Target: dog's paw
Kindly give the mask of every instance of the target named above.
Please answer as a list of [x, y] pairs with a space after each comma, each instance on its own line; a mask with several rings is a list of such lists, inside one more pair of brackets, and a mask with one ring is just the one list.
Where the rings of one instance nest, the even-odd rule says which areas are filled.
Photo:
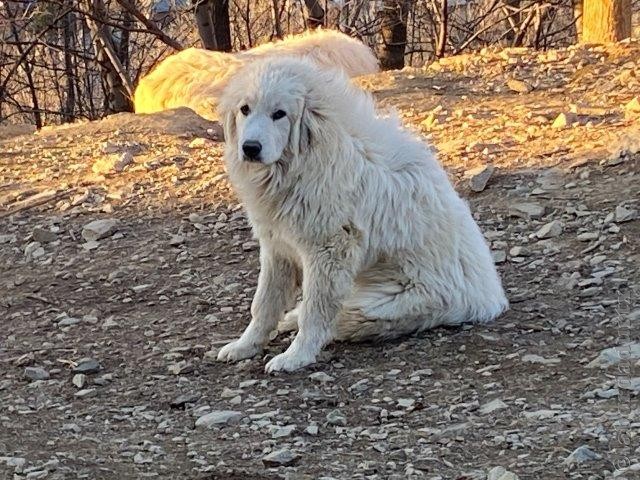
[[266, 373], [273, 373], [281, 371], [287, 372], [291, 372], [316, 362], [315, 356], [310, 356], [302, 354], [299, 352], [291, 352], [287, 351], [276, 356], [267, 363], [265, 367]]
[[231, 342], [220, 349], [217, 356], [217, 360], [226, 362], [233, 361], [237, 361], [253, 357], [262, 351], [262, 347], [250, 342], [246, 342], [241, 338], [232, 342]]

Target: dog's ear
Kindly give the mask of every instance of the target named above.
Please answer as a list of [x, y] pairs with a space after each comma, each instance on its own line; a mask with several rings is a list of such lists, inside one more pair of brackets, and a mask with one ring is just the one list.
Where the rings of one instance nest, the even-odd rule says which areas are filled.
[[307, 99], [303, 99], [299, 108], [300, 113], [293, 125], [290, 138], [290, 144], [291, 150], [294, 156], [304, 155], [312, 149], [314, 143], [314, 139], [319, 137], [321, 130], [321, 115], [315, 110], [312, 105]]
[[232, 109], [228, 109], [223, 113], [222, 118], [224, 134], [225, 142], [230, 143], [236, 141], [236, 117], [235, 113]]

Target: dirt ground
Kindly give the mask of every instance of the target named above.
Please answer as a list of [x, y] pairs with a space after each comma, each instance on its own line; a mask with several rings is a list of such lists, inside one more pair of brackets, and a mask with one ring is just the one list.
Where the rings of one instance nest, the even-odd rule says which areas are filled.
[[[444, 60], [425, 68], [386, 73], [361, 80], [385, 106], [395, 107], [409, 125], [430, 139], [490, 242], [511, 303], [511, 310], [491, 326], [440, 329], [386, 344], [338, 344], [328, 347], [318, 364], [293, 374], [269, 376], [262, 371], [267, 359], [285, 349], [292, 337], [276, 338], [264, 357], [229, 365], [213, 362], [217, 349], [244, 329], [257, 279], [258, 247], [223, 172], [219, 127], [184, 109], [150, 116], [119, 115], [97, 122], [52, 128], [34, 134], [22, 129], [0, 131], [0, 479], [406, 479], [640, 479], [640, 194], [640, 43], [632, 41], [620, 45], [540, 52], [523, 49], [493, 50]], [[485, 187], [477, 172], [494, 168]]]

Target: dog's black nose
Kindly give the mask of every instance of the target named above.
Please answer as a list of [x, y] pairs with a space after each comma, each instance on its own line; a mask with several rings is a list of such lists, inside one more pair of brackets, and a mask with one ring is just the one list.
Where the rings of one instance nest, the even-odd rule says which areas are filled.
[[251, 160], [258, 160], [262, 149], [261, 143], [257, 141], [245, 141], [242, 146], [243, 151], [246, 157]]

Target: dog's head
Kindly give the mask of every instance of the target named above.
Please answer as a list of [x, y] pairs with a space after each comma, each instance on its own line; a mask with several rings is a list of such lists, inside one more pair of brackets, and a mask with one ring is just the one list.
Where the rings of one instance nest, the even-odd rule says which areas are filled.
[[289, 162], [303, 154], [309, 149], [322, 128], [321, 124], [326, 112], [322, 112], [324, 103], [320, 101], [326, 84], [320, 77], [328, 75], [310, 61], [292, 58], [262, 60], [241, 69], [230, 81], [221, 98], [219, 106], [220, 117], [223, 121], [228, 152], [228, 160], [263, 166], [268, 166], [280, 162]]

